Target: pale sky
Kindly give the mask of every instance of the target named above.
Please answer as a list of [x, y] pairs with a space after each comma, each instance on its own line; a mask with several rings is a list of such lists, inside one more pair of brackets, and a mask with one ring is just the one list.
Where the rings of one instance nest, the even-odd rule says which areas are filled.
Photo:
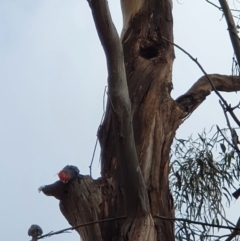
[[[1, 240], [31, 240], [27, 235], [27, 231], [31, 224], [35, 223], [41, 226], [44, 232], [55, 231], [70, 226], [60, 212], [58, 206], [58, 200], [39, 194], [37, 190], [39, 186], [52, 183], [57, 179], [56, 173], [68, 164], [77, 165], [83, 175], [89, 174], [89, 167], [96, 139], [96, 134], [103, 112], [103, 96], [104, 88], [107, 84], [107, 74], [104, 54], [95, 29], [90, 10], [86, 1], [82, 0], [0, 0], [0, 163], [2, 190], [0, 210]], [[233, 53], [227, 30], [226, 24], [219, 10], [202, 0], [173, 0], [174, 10], [174, 26], [175, 42], [196, 57], [208, 73], [231, 74], [231, 64]], [[226, 127], [226, 122], [216, 97], [212, 94], [199, 108], [180, 128], [177, 135], [182, 138], [187, 137], [193, 133], [201, 132], [204, 128], [209, 129], [212, 125], [217, 124], [221, 127]], [[175, 98], [184, 93], [202, 74], [196, 65], [186, 56], [177, 49], [174, 65], [173, 79], [174, 89], [171, 95]], [[112, 16], [120, 33], [122, 21], [119, 1], [109, 0]], [[79, 240], [79, 236], [74, 232], [70, 234], [64, 234], [50, 237], [50, 241]], [[94, 177], [99, 177], [99, 151], [97, 151], [94, 162]], [[224, 95], [235, 106], [239, 101], [239, 94], [233, 93]], [[228, 219], [235, 223], [238, 217], [230, 207]], [[231, 201], [237, 205], [240, 201]]]

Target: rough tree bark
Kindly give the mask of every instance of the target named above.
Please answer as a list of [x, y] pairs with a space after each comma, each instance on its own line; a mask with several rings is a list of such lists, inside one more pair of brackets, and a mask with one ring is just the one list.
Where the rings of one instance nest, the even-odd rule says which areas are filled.
[[[89, 0], [97, 31], [105, 52], [107, 60], [109, 97], [105, 119], [99, 130], [98, 135], [101, 147], [101, 178], [94, 180], [88, 176], [78, 178], [66, 185], [50, 185], [47, 195], [52, 195], [60, 199], [60, 208], [63, 214], [72, 226], [93, 221], [126, 216], [127, 218], [82, 227], [77, 229], [83, 241], [110, 241], [114, 240], [155, 241], [159, 240], [166, 241], [174, 240], [174, 222], [153, 218], [157, 216], [174, 217], [174, 209], [172, 196], [169, 189], [169, 158], [170, 148], [177, 129], [185, 117], [193, 112], [205, 99], [211, 93], [212, 88], [206, 76], [200, 78], [187, 92], [175, 100], [171, 99], [172, 81], [172, 66], [174, 58], [174, 51], [173, 46], [161, 38], [163, 37], [173, 42], [172, 0], [121, 0], [124, 24], [121, 39], [120, 39], [112, 22], [106, 0]], [[235, 91], [240, 90], [240, 81], [239, 77], [216, 75], [209, 75], [217, 91]], [[58, 196], [54, 191], [54, 186], [65, 189]]]

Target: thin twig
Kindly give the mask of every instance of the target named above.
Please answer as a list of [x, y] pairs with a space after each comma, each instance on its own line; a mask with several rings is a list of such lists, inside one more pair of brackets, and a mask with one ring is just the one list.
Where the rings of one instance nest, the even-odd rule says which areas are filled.
[[232, 144], [225, 136], [221, 130], [218, 126], [217, 124], [217, 128], [218, 130], [221, 134], [224, 139], [225, 141], [226, 139], [226, 141], [231, 147], [235, 149], [235, 148]]
[[227, 102], [225, 100], [222, 96], [217, 90], [214, 85], [212, 81], [202, 66], [198, 61], [197, 58], [195, 58], [189, 53], [184, 49], [178, 45], [169, 40], [164, 37], [161, 38], [163, 39], [176, 47], [186, 54], [189, 58], [195, 62], [204, 74], [208, 80], [211, 86], [215, 93], [216, 93], [226, 106], [228, 106]]
[[92, 166], [95, 154], [98, 141], [98, 137], [97, 136], [94, 148], [92, 157], [91, 162], [89, 166], [90, 172], [90, 177], [92, 177]]
[[231, 110], [235, 110], [236, 108], [240, 108], [240, 102], [235, 106], [230, 108]]
[[[107, 86], [106, 85], [104, 89], [103, 100], [103, 112], [101, 120], [99, 126], [98, 131], [100, 127], [101, 126], [106, 112], [105, 109], [105, 98]], [[97, 136], [96, 140], [93, 153], [89, 168], [90, 170], [90, 175], [92, 178], [92, 166], [95, 154], [98, 141], [98, 137]]]
[[106, 112], [106, 108], [105, 110], [106, 106], [105, 101], [105, 97], [107, 93], [107, 86], [105, 86], [104, 90], [103, 103], [103, 112], [104, 114]]
[[109, 92], [107, 92], [109, 100], [110, 103], [113, 111], [115, 114], [117, 113], [113, 105], [113, 103], [109, 94], [108, 93]]
[[240, 228], [232, 227], [223, 225], [219, 225], [208, 223], [196, 221], [191, 220], [183, 218], [170, 218], [162, 216], [159, 216], [155, 215], [154, 218], [165, 220], [172, 221], [176, 221], [185, 222], [187, 223], [200, 225], [205, 226], [219, 228], [225, 229], [232, 230], [240, 231]]
[[[222, 11], [222, 8], [219, 6], [208, 0], [205, 1], [217, 8]], [[234, 9], [230, 9], [231, 11], [240, 12], [240, 10]]]
[[127, 216], [121, 216], [119, 217], [111, 218], [100, 220], [84, 223], [79, 225], [68, 228], [63, 229], [58, 231], [49, 233], [45, 235], [40, 236], [36, 239], [38, 240], [41, 239], [55, 235], [65, 233], [68, 231], [77, 229], [78, 228], [87, 226], [100, 223], [112, 221], [119, 220], [127, 218]]
[[219, 102], [223, 110], [225, 117], [225, 118], [227, 122], [227, 126], [228, 126], [231, 133], [232, 139], [232, 145], [231, 145], [237, 153], [240, 159], [240, 151], [237, 144], [234, 140], [235, 136], [234, 138], [235, 133], [233, 133], [233, 128], [232, 128], [228, 117], [225, 109], [224, 108], [223, 104], [222, 104], [220, 100]]
[[222, 10], [221, 7], [215, 4], [208, 0], [205, 1], [207, 2], [220, 10]]
[[[118, 220], [125, 219], [128, 217], [126, 216], [121, 216], [119, 217], [111, 218], [89, 222], [78, 225], [60, 230], [55, 232], [50, 232], [44, 235], [38, 237], [37, 240], [41, 239], [55, 235], [65, 233], [71, 230], [75, 230], [75, 229], [83, 227], [100, 223]], [[183, 218], [170, 218], [162, 216], [155, 215], [154, 218], [169, 221], [173, 221], [184, 222], [186, 223], [200, 225], [210, 227], [214, 227], [220, 229], [220, 228], [225, 229], [231, 230], [240, 231], [240, 228], [232, 227], [230, 226], [218, 225], [210, 223], [195, 221]]]
[[238, 62], [238, 65], [240, 65], [240, 41], [238, 35], [237, 29], [235, 23], [230, 9], [228, 4], [226, 0], [219, 0], [219, 2], [223, 11], [226, 21], [228, 28], [228, 30], [233, 49]]

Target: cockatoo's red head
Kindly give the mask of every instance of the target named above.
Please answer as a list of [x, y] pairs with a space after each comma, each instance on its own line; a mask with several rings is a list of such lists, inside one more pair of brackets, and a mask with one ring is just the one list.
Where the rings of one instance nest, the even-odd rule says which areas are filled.
[[65, 171], [60, 171], [58, 174], [59, 179], [63, 182], [66, 183], [68, 182], [70, 178], [68, 174], [69, 173], [63, 172]]

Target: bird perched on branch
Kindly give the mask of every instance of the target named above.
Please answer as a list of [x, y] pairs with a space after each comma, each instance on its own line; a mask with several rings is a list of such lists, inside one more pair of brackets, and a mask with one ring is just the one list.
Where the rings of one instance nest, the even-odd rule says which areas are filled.
[[77, 175], [78, 177], [80, 172], [79, 170], [76, 166], [70, 165], [68, 165], [64, 167], [58, 174], [59, 179], [64, 183], [67, 183], [71, 181], [77, 177]]
[[46, 185], [39, 187], [38, 191], [43, 193], [48, 196], [52, 196], [59, 200], [63, 200], [68, 194], [67, 184], [76, 178], [81, 176], [79, 170], [76, 166], [70, 165], [66, 165], [58, 174], [58, 176], [60, 180], [55, 182], [55, 183], [48, 185]]
[[42, 235], [43, 232], [40, 226], [35, 224], [33, 224], [28, 230], [28, 235], [32, 237], [32, 241], [36, 241], [40, 235]]

